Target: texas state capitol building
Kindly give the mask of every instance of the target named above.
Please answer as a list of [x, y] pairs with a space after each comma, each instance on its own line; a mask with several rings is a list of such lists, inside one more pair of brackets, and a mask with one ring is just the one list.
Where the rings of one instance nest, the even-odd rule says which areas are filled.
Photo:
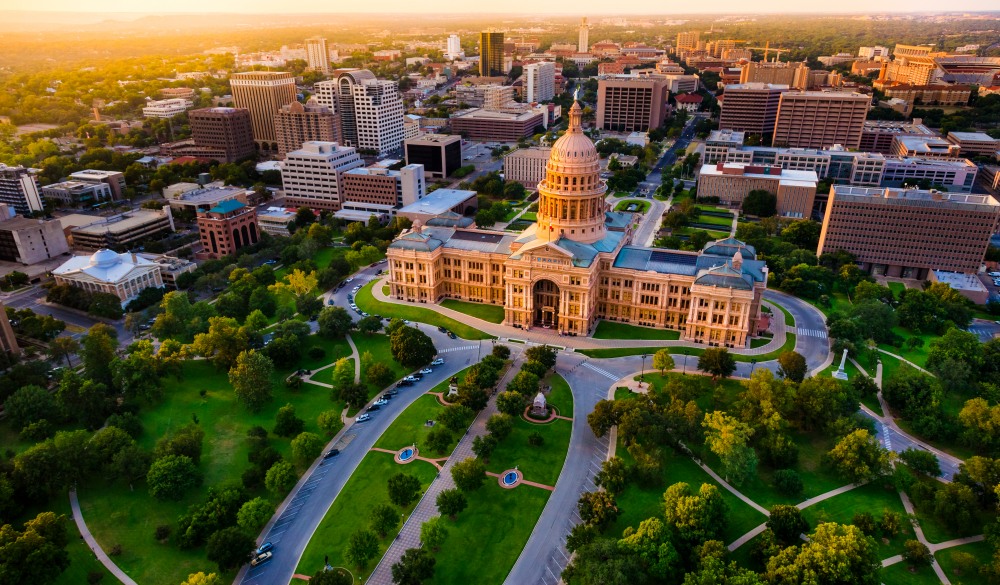
[[552, 147], [545, 178], [539, 184], [537, 222], [520, 234], [466, 228], [452, 217], [433, 218], [401, 234], [388, 248], [390, 295], [397, 299], [431, 304], [447, 298], [504, 306], [504, 324], [525, 329], [546, 328], [565, 334], [588, 335], [599, 319], [680, 330], [682, 339], [720, 346], [744, 347], [761, 322], [760, 303], [769, 272], [752, 247], [730, 238], [707, 244], [700, 253], [631, 246], [633, 214], [611, 211], [605, 200], [607, 186], [600, 178], [600, 158], [592, 141], [582, 133], [582, 110], [577, 102], [571, 109], [569, 129]]

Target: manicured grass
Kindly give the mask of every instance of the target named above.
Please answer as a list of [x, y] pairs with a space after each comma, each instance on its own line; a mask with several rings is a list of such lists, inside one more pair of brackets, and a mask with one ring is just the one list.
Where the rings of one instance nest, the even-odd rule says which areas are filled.
[[372, 281], [359, 290], [355, 298], [356, 303], [362, 311], [387, 317], [394, 317], [428, 324], [436, 327], [442, 326], [450, 330], [460, 337], [472, 340], [489, 339], [493, 337], [477, 329], [428, 309], [412, 306], [378, 301], [372, 296], [371, 289], [376, 281]]
[[[157, 439], [197, 418], [200, 425], [206, 432], [200, 469], [204, 474], [204, 484], [188, 493], [178, 502], [157, 502], [150, 497], [144, 483], [139, 482], [133, 491], [118, 481], [95, 480], [79, 487], [79, 495], [84, 515], [92, 532], [105, 549], [121, 543], [124, 553], [115, 559], [119, 566], [142, 585], [174, 585], [184, 580], [189, 573], [200, 571], [210, 572], [218, 570], [205, 556], [204, 548], [182, 551], [173, 544], [160, 544], [153, 539], [153, 530], [160, 524], [176, 526], [176, 521], [191, 505], [203, 502], [209, 487], [235, 481], [248, 466], [246, 432], [251, 426], [260, 425], [269, 430], [274, 427], [274, 415], [279, 407], [291, 402], [305, 422], [305, 430], [321, 434], [316, 424], [316, 415], [325, 410], [343, 408], [329, 400], [327, 389], [306, 384], [295, 393], [276, 383], [273, 390], [274, 398], [260, 412], [251, 413], [237, 403], [225, 372], [216, 369], [210, 362], [201, 360], [184, 362], [182, 380], [166, 378], [164, 397], [161, 402], [146, 406], [140, 413], [145, 431], [138, 441], [143, 448], [151, 450]], [[270, 444], [287, 458], [290, 454], [290, 439], [271, 437]], [[283, 379], [288, 371], [276, 372], [275, 380]], [[199, 394], [200, 390], [208, 391], [203, 399]]]
[[572, 392], [567, 382], [559, 374], [553, 374], [546, 379], [546, 383], [552, 387], [547, 397], [547, 402], [556, 407], [560, 416], [573, 417], [574, 406]]
[[[426, 420], [438, 420], [445, 407], [433, 395], [427, 394], [420, 397], [399, 416], [374, 445], [380, 448], [396, 450], [416, 444], [421, 456], [429, 458], [446, 457], [454, 448], [460, 437], [455, 435], [449, 446], [441, 452], [433, 452], [425, 444], [426, 437], [433, 427], [426, 426]], [[412, 388], [404, 388], [400, 392], [418, 392]]]
[[733, 354], [733, 357], [736, 362], [749, 362], [754, 359], [759, 363], [764, 361], [776, 359], [783, 353], [794, 350], [796, 339], [796, 335], [792, 333], [786, 333], [786, 339], [782, 346], [775, 350], [762, 354], [750, 356], [737, 354]]
[[[612, 348], [590, 349], [577, 349], [576, 352], [595, 359], [601, 359], [639, 355], [645, 354], [652, 355], [663, 347], [637, 347], [635, 348]], [[699, 348], [688, 348], [688, 355], [699, 355], [703, 350]]]
[[714, 239], [723, 239], [729, 236], [730, 231], [724, 231], [712, 230], [694, 227], [683, 226], [673, 230], [673, 235], [678, 236], [690, 235], [692, 233], [698, 231], [706, 231], [709, 236]]
[[[898, 493], [893, 489], [884, 487], [880, 481], [868, 484], [826, 500], [803, 510], [803, 516], [812, 527], [824, 522], [835, 522], [849, 524], [856, 513], [868, 512], [878, 520], [885, 509], [897, 512], [905, 518], [905, 513]], [[912, 527], [905, 521], [902, 525], [902, 533], [891, 539], [888, 543], [878, 540], [880, 558], [886, 558], [902, 552], [902, 546], [905, 540], [915, 538]]]
[[[300, 362], [298, 366], [304, 369], [315, 370], [319, 368], [335, 362], [341, 358], [346, 357], [351, 355], [351, 349], [346, 339], [330, 340], [317, 335], [313, 335], [308, 338], [307, 345], [302, 353]], [[313, 347], [320, 347], [325, 351], [325, 355], [321, 358], [315, 359], [308, 356], [308, 350]]]
[[[530, 423], [519, 417], [515, 421], [514, 428], [510, 436], [501, 441], [488, 460], [487, 470], [497, 473], [516, 467], [524, 474], [524, 479], [548, 485], [554, 486], [561, 470], [568, 448], [572, 427], [572, 422], [558, 419], [548, 424], [541, 425]], [[544, 443], [537, 447], [529, 445], [529, 436], [537, 432], [544, 438]]]
[[677, 340], [680, 336], [680, 332], [675, 330], [645, 327], [623, 323], [604, 320], [601, 320], [598, 324], [594, 331], [593, 338], [598, 339], [627, 339], [650, 340]]
[[650, 203], [647, 201], [632, 199], [624, 200], [616, 204], [615, 211], [622, 212], [628, 211], [628, 206], [633, 204], [636, 205], [636, 209], [632, 210], [632, 212], [639, 213], [644, 213], [649, 210]]
[[455, 520], [445, 519], [448, 535], [437, 554], [434, 577], [427, 582], [439, 585], [451, 585], [465, 583], [501, 584], [514, 565], [549, 497], [549, 491], [524, 485], [511, 489], [501, 488], [495, 478], [488, 478], [483, 487], [467, 495], [468, 506]]
[[518, 219], [522, 221], [533, 222], [537, 222], [537, 212], [525, 211]]
[[[392, 453], [372, 452], [365, 456], [327, 512], [308, 544], [299, 562], [296, 573], [312, 575], [323, 567], [324, 558], [328, 556], [330, 565], [345, 567], [352, 571], [356, 579], [366, 580], [396, 534], [392, 532], [380, 541], [378, 555], [363, 570], [351, 565], [344, 557], [344, 552], [352, 533], [369, 528], [369, 514], [373, 507], [382, 503], [388, 504], [387, 483], [389, 478], [397, 473], [410, 474], [420, 479], [422, 486], [421, 492], [425, 491], [437, 474], [436, 468], [429, 463], [418, 461], [405, 465], [395, 464]], [[407, 518], [415, 506], [415, 501], [402, 511]], [[403, 517], [400, 526], [406, 521]]]
[[473, 317], [493, 323], [499, 324], [504, 320], [505, 314], [504, 307], [502, 306], [462, 301], [451, 299], [445, 299], [440, 304], [444, 307], [464, 313]]
[[916, 364], [921, 367], [925, 367], [929, 353], [930, 345], [933, 340], [939, 337], [934, 334], [917, 334], [903, 327], [898, 326], [893, 328], [893, 332], [905, 340], [915, 336], [924, 342], [921, 347], [913, 349], [907, 346], [904, 342], [900, 347], [896, 347], [885, 344], [879, 344], [879, 348], [890, 352], [900, 356]]
[[732, 216], [727, 218], [714, 215], [700, 214], [694, 223], [718, 225], [724, 227], [731, 228], [732, 222]]
[[[914, 570], [904, 561], [881, 570], [881, 580], [884, 585], [939, 585], [940, 581], [934, 571], [931, 567], [924, 567]], [[965, 580], [961, 583], [965, 584]]]
[[69, 540], [66, 550], [68, 554], [70, 563], [68, 568], [53, 581], [53, 585], [79, 585], [87, 583], [88, 574], [92, 572], [103, 574], [102, 583], [107, 584], [114, 583], [115, 579], [98, 560], [87, 544], [80, 537], [73, 519], [67, 493], [60, 493], [42, 507], [37, 509], [24, 510], [22, 515], [15, 520], [9, 518], [5, 521], [19, 530], [23, 528], [23, 523], [35, 518], [37, 514], [43, 511], [50, 511], [57, 515], [63, 515], [67, 518], [65, 524]]
[[993, 552], [989, 544], [985, 542], [977, 542], [943, 550], [936, 553], [935, 557], [943, 570], [953, 583], [960, 582], [964, 585], [986, 585], [990, 582], [977, 571], [966, 573], [960, 573], [956, 568], [952, 556], [957, 552], [964, 552], [972, 555], [982, 564], [988, 563], [992, 556]]
[[[928, 541], [932, 543], [942, 543], [953, 539], [971, 536], [982, 533], [987, 525], [991, 523], [997, 514], [992, 511], [980, 512], [971, 526], [963, 530], [957, 529], [947, 525], [929, 509], [933, 505], [919, 501], [913, 501], [915, 513]], [[921, 477], [918, 481], [926, 482], [936, 488], [939, 484], [933, 479]]]
[[785, 308], [781, 305], [773, 301], [769, 300], [767, 302], [777, 307], [781, 311], [785, 318], [785, 323], [787, 327], [795, 327], [795, 320], [792, 314]]
[[903, 292], [906, 288], [905, 284], [898, 282], [888, 282], [887, 285], [894, 295], [898, 298], [901, 292]]

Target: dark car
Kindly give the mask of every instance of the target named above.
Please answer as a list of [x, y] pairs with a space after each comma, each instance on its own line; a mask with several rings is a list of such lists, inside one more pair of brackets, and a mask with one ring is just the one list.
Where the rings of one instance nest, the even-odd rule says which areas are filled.
[[274, 545], [270, 542], [265, 542], [259, 547], [254, 551], [254, 555], [257, 556], [261, 555], [274, 549]]
[[331, 449], [331, 450], [325, 453], [323, 457], [324, 461], [326, 459], [330, 459], [336, 457], [341, 453], [338, 449]]
[[448, 331], [447, 336], [452, 339], [456, 339], [457, 336], [452, 332]]
[[381, 407], [379, 405], [373, 404], [365, 411], [368, 412], [373, 412], [379, 410]]
[[413, 382], [412, 381], [404, 380], [400, 380], [397, 384], [396, 388], [401, 387], [405, 387], [412, 386]]
[[448, 329], [442, 326], [440, 326], [439, 325], [438, 330], [443, 333], [448, 333]]

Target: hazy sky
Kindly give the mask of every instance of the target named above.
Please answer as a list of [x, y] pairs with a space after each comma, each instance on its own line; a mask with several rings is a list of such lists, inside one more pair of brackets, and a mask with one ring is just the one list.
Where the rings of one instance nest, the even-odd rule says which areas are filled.
[[758, 12], [812, 12], [928, 11], [997, 10], [996, 0], [959, 0], [943, 3], [939, 0], [885, 0], [876, 4], [866, 0], [840, 0], [836, 2], [803, 2], [799, 0], [775, 0], [766, 4], [749, 4], [744, 0], [719, 0], [703, 3], [675, 0], [636, 0], [620, 3], [610, 3], [605, 0], [506, 0], [502, 3], [449, 0], [377, 0], [373, 2], [360, 2], [348, 0], [299, 0], [277, 3], [272, 0], [171, 0], [167, 2], [150, 3], [127, 0], [0, 0], [0, 10], [20, 10], [159, 13], [170, 12], [303, 13], [367, 13], [378, 12], [393, 13], [410, 12], [433, 13], [496, 13], [499, 7], [512, 14], [548, 13], [600, 15], [617, 14], [689, 14], [693, 11], [738, 13], [751, 9]]

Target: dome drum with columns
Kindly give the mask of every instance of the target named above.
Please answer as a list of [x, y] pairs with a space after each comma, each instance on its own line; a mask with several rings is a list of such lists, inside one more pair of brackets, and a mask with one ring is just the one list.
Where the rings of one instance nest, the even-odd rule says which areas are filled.
[[631, 246], [635, 214], [611, 211], [606, 201], [607, 186], [600, 178], [600, 158], [592, 141], [583, 132], [581, 107], [573, 103], [568, 131], [553, 144], [544, 179], [539, 184], [537, 222], [521, 233], [432, 225], [417, 225], [400, 235], [388, 248], [390, 295], [396, 299], [433, 304], [447, 298], [504, 306], [505, 325], [526, 329], [542, 328], [569, 335], [588, 335], [600, 319], [679, 330], [683, 339], [721, 346], [743, 347], [761, 324], [760, 301], [767, 279], [767, 268], [752, 248], [732, 238], [709, 243], [700, 253]]

